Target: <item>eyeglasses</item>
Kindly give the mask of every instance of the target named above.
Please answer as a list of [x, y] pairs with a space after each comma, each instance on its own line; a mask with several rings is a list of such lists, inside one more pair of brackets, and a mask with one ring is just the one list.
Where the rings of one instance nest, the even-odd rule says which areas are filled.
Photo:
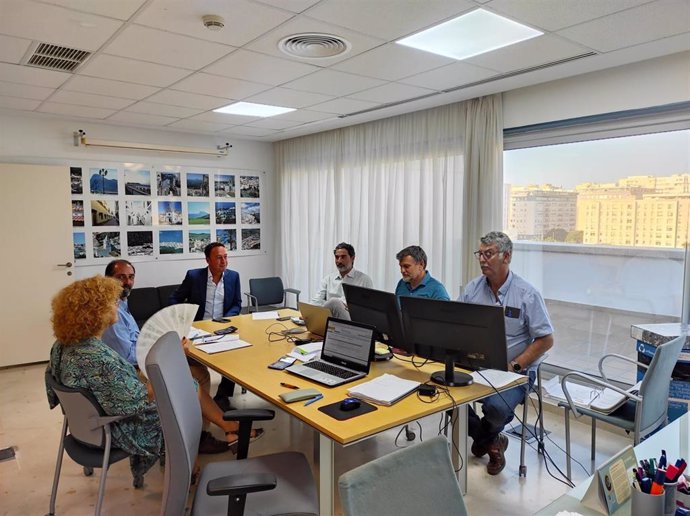
[[483, 251], [478, 250], [473, 253], [473, 254], [477, 259], [481, 259], [482, 256], [486, 261], [490, 260], [494, 255], [500, 254], [500, 252], [491, 250]]

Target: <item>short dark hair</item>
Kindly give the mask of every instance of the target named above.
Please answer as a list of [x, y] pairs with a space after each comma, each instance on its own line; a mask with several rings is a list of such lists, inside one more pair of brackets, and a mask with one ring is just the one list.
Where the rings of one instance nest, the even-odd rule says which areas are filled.
[[399, 261], [407, 256], [411, 256], [415, 261], [417, 263], [423, 262], [425, 269], [427, 264], [427, 256], [424, 250], [420, 246], [416, 246], [412, 245], [405, 248], [396, 254], [396, 259]]
[[210, 258], [211, 250], [217, 247], [221, 247], [225, 248], [225, 245], [219, 242], [212, 242], [205, 246], [204, 251], [205, 256], [207, 259]]
[[127, 260], [123, 259], [116, 259], [107, 264], [105, 271], [105, 277], [113, 277], [115, 272], [115, 267], [120, 264], [124, 264], [130, 266], [136, 274], [136, 270], [132, 263]]
[[335, 256], [335, 254], [339, 249], [343, 249], [347, 251], [349, 256], [354, 258], [355, 256], [355, 251], [354, 247], [350, 244], [349, 243], [341, 242], [335, 246], [335, 248], [333, 252]]

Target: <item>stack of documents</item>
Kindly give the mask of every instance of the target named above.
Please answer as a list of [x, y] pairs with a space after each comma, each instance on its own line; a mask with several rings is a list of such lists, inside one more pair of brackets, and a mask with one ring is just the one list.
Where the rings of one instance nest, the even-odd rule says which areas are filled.
[[193, 343], [196, 348], [206, 353], [211, 354], [251, 346], [251, 344], [240, 339], [239, 334], [216, 335], [196, 328], [192, 328], [187, 336]]
[[349, 396], [355, 397], [375, 404], [389, 406], [395, 403], [417, 389], [421, 382], [404, 379], [398, 377], [390, 374], [385, 374], [372, 380], [350, 388], [347, 392]]
[[287, 355], [294, 358], [303, 362], [307, 362], [311, 360], [320, 356], [323, 344], [323, 341], [319, 341], [317, 342], [313, 342], [297, 346]]
[[274, 320], [280, 317], [278, 312], [276, 311], [268, 311], [264, 312], [253, 312], [252, 315], [252, 320]]
[[525, 376], [511, 371], [504, 371], [493, 369], [486, 369], [479, 371], [475, 371], [471, 373], [474, 383], [498, 389], [524, 377]]

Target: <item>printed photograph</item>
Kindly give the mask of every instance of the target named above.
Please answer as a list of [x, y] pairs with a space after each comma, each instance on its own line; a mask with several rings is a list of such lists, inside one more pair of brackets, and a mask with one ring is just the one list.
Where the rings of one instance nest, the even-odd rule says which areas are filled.
[[86, 259], [85, 233], [81, 232], [77, 233], [73, 233], [73, 241], [74, 259], [77, 260], [82, 259]]
[[257, 250], [261, 249], [260, 244], [260, 229], [242, 229], [242, 250]]
[[95, 194], [99, 194], [118, 195], [118, 186], [117, 169], [109, 168], [91, 168], [89, 172], [90, 176], [89, 182], [90, 186], [90, 193]]
[[183, 232], [180, 230], [169, 231], [161, 230], [159, 233], [159, 252], [161, 255], [168, 254], [183, 254]]
[[210, 189], [209, 186], [209, 174], [205, 173], [191, 173], [187, 173], [187, 196], [208, 197]]
[[215, 202], [215, 208], [216, 224], [236, 224], [236, 206], [235, 202]]
[[91, 200], [91, 218], [93, 226], [119, 226], [120, 222], [119, 221], [118, 201], [104, 200]]
[[180, 172], [157, 172], [157, 194], [160, 196], [165, 196], [169, 195], [174, 196], [181, 196], [181, 187]]
[[149, 170], [125, 169], [125, 195], [151, 195], [151, 185], [150, 172]]
[[236, 229], [217, 229], [216, 232], [216, 240], [224, 245], [229, 250], [237, 250], [237, 236]]
[[260, 224], [260, 203], [240, 203], [241, 217], [241, 222], [244, 224]]
[[70, 167], [70, 172], [71, 194], [83, 194], [82, 171], [81, 167]]
[[72, 225], [76, 227], [84, 226], [84, 202], [80, 200], [72, 200]]
[[240, 196], [244, 198], [259, 198], [260, 196], [259, 176], [240, 176]]
[[132, 226], [148, 226], [152, 225], [152, 201], [125, 201], [125, 209], [127, 220], [127, 225]]
[[153, 235], [152, 231], [134, 231], [127, 233], [127, 252], [129, 256], [153, 256]]
[[182, 225], [182, 203], [179, 201], [158, 201], [158, 220], [160, 225]]
[[121, 257], [120, 232], [95, 232], [93, 235], [93, 252], [94, 258], [115, 257]]
[[210, 234], [210, 230], [189, 230], [189, 253], [203, 253], [204, 248], [211, 242]]
[[210, 216], [210, 202], [188, 202], [188, 225], [209, 225], [211, 221]]
[[235, 197], [235, 175], [215, 175], [215, 193], [216, 197]]

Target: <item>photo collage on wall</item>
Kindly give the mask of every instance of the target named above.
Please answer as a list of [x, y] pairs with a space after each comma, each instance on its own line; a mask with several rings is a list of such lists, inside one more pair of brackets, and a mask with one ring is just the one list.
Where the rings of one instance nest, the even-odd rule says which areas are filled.
[[218, 241], [224, 244], [230, 252], [240, 255], [254, 254], [261, 251], [261, 177], [264, 172], [167, 166], [161, 167], [127, 163], [114, 166], [71, 166], [70, 171], [74, 257], [77, 263], [90, 264], [122, 257], [180, 258], [198, 256], [209, 242]]

